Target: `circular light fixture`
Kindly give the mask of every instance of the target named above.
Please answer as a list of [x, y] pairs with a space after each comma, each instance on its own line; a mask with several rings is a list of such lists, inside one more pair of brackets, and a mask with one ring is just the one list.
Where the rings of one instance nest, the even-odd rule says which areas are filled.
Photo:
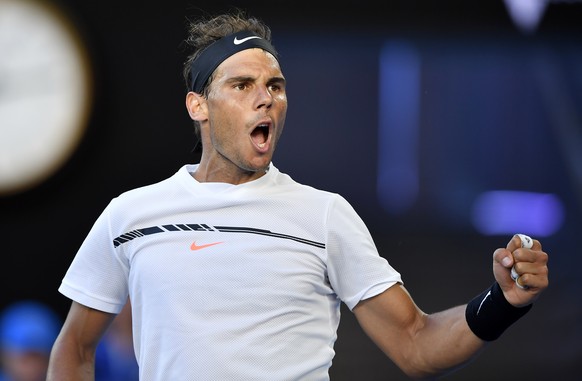
[[54, 6], [40, 0], [0, 0], [0, 195], [13, 194], [32, 188], [46, 180], [64, 165], [78, 146], [86, 129], [92, 100], [92, 78], [87, 49], [83, 43], [79, 32], [63, 12]]

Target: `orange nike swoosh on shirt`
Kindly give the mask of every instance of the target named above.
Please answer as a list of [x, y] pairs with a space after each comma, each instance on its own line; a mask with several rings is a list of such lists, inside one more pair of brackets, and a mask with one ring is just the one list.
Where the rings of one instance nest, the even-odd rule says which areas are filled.
[[203, 249], [208, 247], [223, 243], [224, 242], [217, 242], [206, 244], [201, 245], [197, 245], [195, 241], [194, 241], [190, 247], [190, 249], [194, 251], [197, 250]]

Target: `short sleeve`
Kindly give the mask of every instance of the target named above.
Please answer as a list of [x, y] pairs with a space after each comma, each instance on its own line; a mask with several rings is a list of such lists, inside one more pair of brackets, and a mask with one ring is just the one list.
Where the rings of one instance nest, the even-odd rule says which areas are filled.
[[128, 284], [129, 264], [126, 257], [114, 247], [110, 226], [109, 216], [111, 203], [97, 219], [83, 242], [66, 273], [59, 288], [59, 292], [73, 300], [89, 307], [110, 313], [119, 313], [125, 304], [128, 296]]
[[372, 237], [364, 222], [354, 209], [343, 197], [337, 195], [330, 208], [327, 221], [328, 227], [327, 247], [328, 253], [328, 274], [332, 287], [341, 300], [352, 310], [360, 301], [379, 294], [397, 283], [402, 283], [401, 275], [388, 262], [384, 257], [380, 256]]

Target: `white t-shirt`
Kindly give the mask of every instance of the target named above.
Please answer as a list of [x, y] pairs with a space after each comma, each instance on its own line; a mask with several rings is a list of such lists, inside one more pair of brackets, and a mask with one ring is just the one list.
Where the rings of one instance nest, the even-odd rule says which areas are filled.
[[329, 380], [328, 370], [332, 363], [342, 301], [351, 309], [361, 300], [377, 295], [401, 280], [400, 276], [378, 252], [367, 228], [348, 202], [339, 195], [299, 184], [271, 164], [269, 172], [257, 180], [239, 185], [197, 182], [191, 175], [197, 165], [185, 165], [175, 175], [161, 182], [129, 191], [112, 200], [95, 223], [69, 268], [59, 289], [64, 295], [86, 306], [112, 313], [119, 313], [129, 296], [132, 304], [134, 344], [142, 381], [293, 380]]

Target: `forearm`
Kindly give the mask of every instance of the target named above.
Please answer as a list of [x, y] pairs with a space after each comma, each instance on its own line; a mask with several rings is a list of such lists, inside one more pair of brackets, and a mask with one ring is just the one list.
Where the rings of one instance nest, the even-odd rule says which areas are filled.
[[420, 328], [416, 331], [414, 339], [409, 342], [414, 344], [409, 348], [409, 361], [405, 361], [408, 365], [402, 365], [404, 371], [410, 376], [418, 379], [441, 376], [462, 367], [471, 361], [486, 346], [486, 342], [478, 338], [471, 330], [467, 324], [465, 317], [465, 306], [463, 305], [430, 315], [424, 315], [421, 319]]
[[421, 356], [420, 370], [439, 375], [445, 374], [466, 364], [475, 357], [478, 352], [483, 349], [486, 343], [496, 340], [505, 330], [529, 311], [532, 306], [515, 307], [508, 302], [498, 284], [494, 283], [491, 287], [475, 297], [466, 305], [460, 306], [438, 313], [431, 315], [422, 314], [419, 319], [421, 323], [417, 325], [413, 347], [413, 353]]
[[465, 306], [460, 306], [430, 315], [424, 313], [416, 306], [403, 286], [394, 286], [378, 296], [362, 301], [353, 309], [362, 328], [383, 352], [404, 372], [410, 377], [419, 379], [445, 374], [464, 365], [485, 346], [485, 342], [472, 333], [465, 319]]

